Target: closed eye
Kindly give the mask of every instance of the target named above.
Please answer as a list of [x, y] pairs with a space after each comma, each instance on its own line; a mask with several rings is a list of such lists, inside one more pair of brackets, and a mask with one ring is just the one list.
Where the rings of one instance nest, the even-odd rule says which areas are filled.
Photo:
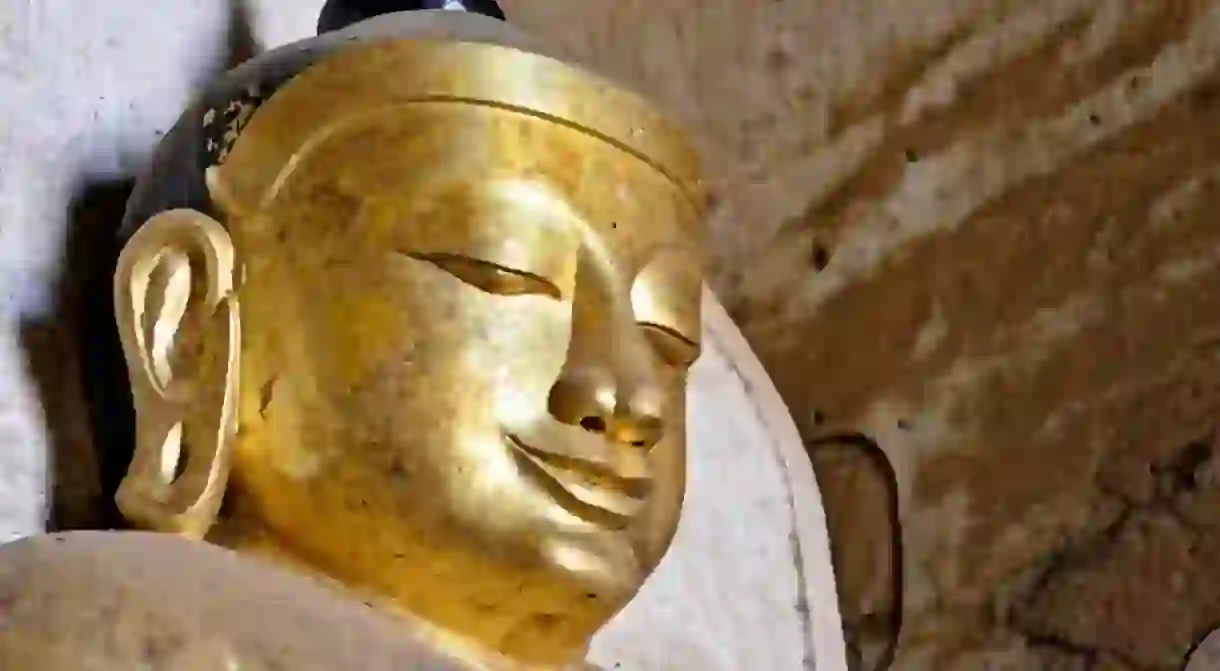
[[452, 253], [426, 253], [408, 252], [404, 254], [413, 259], [428, 262], [458, 279], [487, 293], [506, 296], [529, 295], [541, 295], [556, 299], [561, 299], [561, 293], [557, 286], [543, 277], [524, 271], [505, 267], [486, 261]]
[[698, 357], [700, 350], [699, 345], [672, 328], [658, 324], [647, 322], [641, 322], [639, 326], [660, 358], [668, 364], [675, 367], [684, 368], [691, 366]]

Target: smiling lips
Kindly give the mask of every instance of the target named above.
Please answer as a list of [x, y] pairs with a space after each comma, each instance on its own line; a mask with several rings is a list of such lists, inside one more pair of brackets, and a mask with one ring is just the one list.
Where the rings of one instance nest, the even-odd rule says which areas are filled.
[[602, 463], [539, 449], [528, 444], [516, 435], [508, 434], [514, 455], [537, 469], [553, 491], [556, 487], [568, 496], [557, 496], [570, 512], [592, 521], [622, 526], [642, 509], [651, 490], [651, 478], [648, 472], [646, 453], [635, 447], [606, 443], [603, 449], [610, 457], [611, 463]]

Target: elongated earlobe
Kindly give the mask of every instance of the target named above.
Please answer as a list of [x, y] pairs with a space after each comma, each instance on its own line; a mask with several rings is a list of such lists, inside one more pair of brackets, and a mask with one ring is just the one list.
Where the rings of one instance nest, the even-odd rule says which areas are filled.
[[122, 251], [114, 279], [116, 318], [129, 374], [137, 423], [135, 455], [116, 497], [120, 511], [136, 526], [202, 539], [216, 519], [228, 479], [230, 452], [236, 429], [240, 319], [234, 290], [238, 269], [235, 251], [226, 229], [213, 219], [193, 210], [173, 210], [156, 215], [139, 229]]

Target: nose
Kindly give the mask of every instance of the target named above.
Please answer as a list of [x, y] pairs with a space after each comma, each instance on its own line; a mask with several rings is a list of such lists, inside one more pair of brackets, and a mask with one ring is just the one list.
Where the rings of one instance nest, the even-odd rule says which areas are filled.
[[663, 425], [659, 405], [653, 403], [645, 385], [616, 383], [606, 366], [600, 370], [586, 366], [579, 369], [566, 369], [552, 387], [548, 400], [550, 414], [559, 421], [572, 426], [579, 426], [590, 433], [602, 435], [614, 442], [646, 449], [656, 444], [663, 435]]
[[550, 414], [559, 421], [605, 437], [614, 442], [646, 449], [656, 444], [663, 435], [662, 407], [663, 393], [657, 374], [655, 359], [645, 335], [636, 323], [627, 291], [619, 288], [616, 276], [592, 260], [583, 257], [578, 267], [573, 296], [572, 321], [568, 351], [562, 371], [550, 390], [548, 404]]

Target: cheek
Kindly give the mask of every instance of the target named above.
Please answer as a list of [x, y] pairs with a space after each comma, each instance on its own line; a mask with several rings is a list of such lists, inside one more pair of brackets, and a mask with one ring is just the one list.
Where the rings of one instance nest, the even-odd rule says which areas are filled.
[[633, 543], [644, 565], [651, 570], [657, 566], [672, 542], [677, 529], [682, 510], [687, 478], [687, 448], [685, 430], [685, 404], [680, 398], [671, 404], [664, 438], [656, 445], [650, 455], [650, 463], [653, 475], [653, 490], [643, 513], [633, 521], [630, 530]]
[[550, 391], [561, 373], [567, 354], [571, 324], [571, 305], [544, 297], [526, 296], [510, 297], [484, 296], [476, 300], [472, 317], [483, 324], [480, 337], [470, 339], [466, 344], [469, 358], [475, 365], [472, 376], [487, 384], [493, 396], [492, 408], [499, 423], [510, 425], [533, 421], [547, 412], [547, 402]]
[[686, 469], [686, 404], [684, 394], [676, 394], [670, 401], [665, 419], [665, 433], [662, 439], [651, 452], [650, 457], [656, 479], [655, 488], [655, 495], [662, 498], [680, 498], [684, 492]]
[[243, 371], [243, 413], [251, 425], [275, 425], [277, 435], [294, 435], [311, 445], [341, 446], [353, 442], [401, 442], [410, 439], [425, 444], [444, 444], [455, 430], [494, 431], [518, 421], [533, 421], [547, 412], [547, 397], [565, 362], [571, 322], [571, 305], [543, 296], [499, 296], [485, 293], [441, 272], [389, 266], [386, 270], [334, 268], [325, 282], [307, 282], [294, 286], [295, 291], [263, 292], [248, 303]]
[[470, 286], [445, 273], [423, 268], [411, 274], [411, 282], [394, 291], [402, 340], [410, 342], [414, 364], [407, 373], [426, 385], [418, 393], [479, 400], [466, 404], [470, 413], [477, 408], [498, 423], [526, 420], [546, 411], [547, 397], [564, 364], [570, 338], [571, 304], [542, 295], [500, 296]]

